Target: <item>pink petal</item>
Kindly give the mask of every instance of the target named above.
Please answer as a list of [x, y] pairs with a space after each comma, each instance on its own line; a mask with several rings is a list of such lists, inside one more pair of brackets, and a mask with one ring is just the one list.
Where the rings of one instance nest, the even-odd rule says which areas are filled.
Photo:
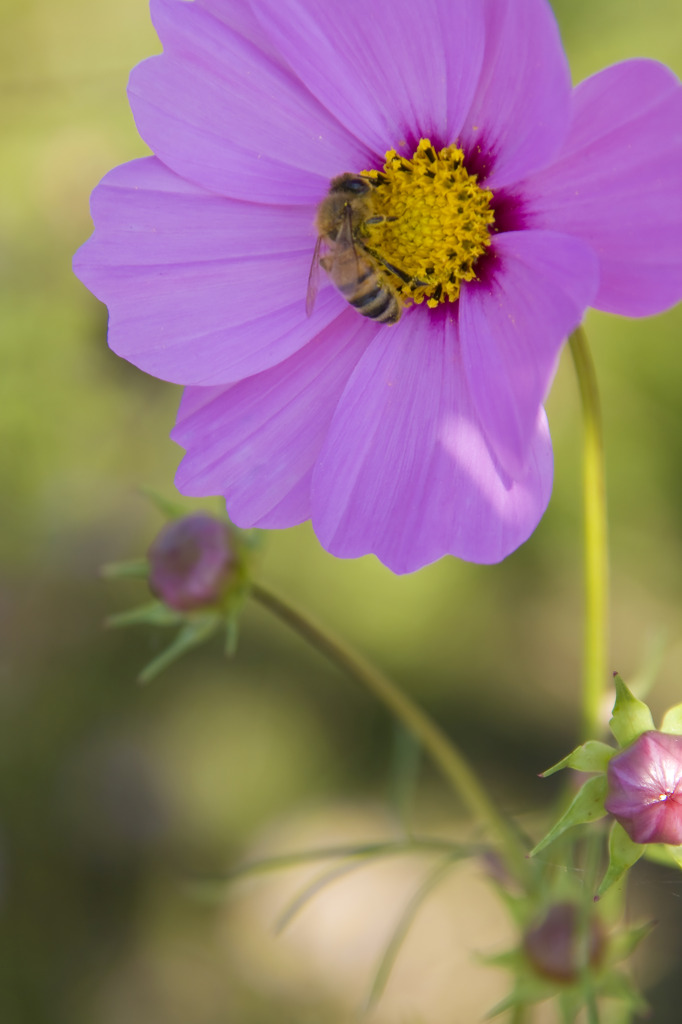
[[235, 524], [245, 527], [283, 528], [310, 518], [310, 476], [337, 403], [348, 378], [371, 339], [380, 328], [346, 308], [334, 324], [281, 365], [225, 388], [186, 389], [172, 438], [188, 451], [179, 468], [176, 483], [181, 492], [192, 495], [225, 494], [228, 511]]
[[474, 102], [459, 140], [470, 157], [469, 165], [480, 174], [487, 187], [496, 188], [513, 182], [531, 171], [543, 166], [556, 153], [568, 130], [571, 89], [570, 73], [553, 13], [547, 0], [479, 0], [486, 18], [486, 46], [481, 79]]
[[277, 63], [283, 64], [281, 57], [272, 45], [263, 27], [252, 9], [248, 0], [195, 0], [196, 5], [256, 45], [258, 49], [266, 53]]
[[[402, 145], [411, 152], [420, 136], [430, 136], [435, 144], [448, 144], [456, 139], [471, 101], [481, 65], [483, 50], [483, 27], [478, 0], [422, 0], [417, 4], [403, 0], [344, 0], [343, 4], [324, 0], [259, 0], [256, 9], [268, 34], [307, 88], [355, 135], [379, 154]], [[340, 163], [337, 170], [361, 170], [362, 166]]]
[[435, 314], [408, 311], [396, 327], [381, 329], [353, 373], [338, 406], [313, 475], [313, 525], [323, 545], [339, 557], [355, 557], [372, 552], [395, 573], [411, 572], [449, 553], [474, 562], [498, 562], [526, 540], [537, 524], [549, 499], [552, 475], [551, 447], [544, 413], [539, 409], [526, 467], [520, 477], [514, 481], [500, 470], [486, 442], [466, 384], [454, 324], [446, 330], [446, 317], [436, 310]]
[[537, 430], [537, 416], [552, 381], [560, 348], [567, 335], [578, 325], [595, 292], [598, 278], [597, 260], [589, 246], [578, 239], [552, 232], [520, 231], [493, 236], [493, 258], [485, 268], [483, 279], [463, 286], [459, 302], [459, 326], [462, 348], [462, 360], [476, 414], [489, 442], [503, 466], [514, 476], [520, 475]]
[[593, 305], [603, 310], [630, 316], [644, 316], [664, 310], [682, 298], [682, 87], [670, 70], [654, 61], [632, 60], [603, 70], [575, 88], [571, 131], [555, 163], [519, 186], [523, 193], [527, 218], [534, 225], [577, 235], [592, 245], [599, 257], [601, 284]]
[[305, 295], [314, 242], [312, 207], [278, 207], [244, 203], [216, 196], [181, 179], [152, 157], [114, 169], [95, 190], [92, 203], [96, 232], [74, 257], [74, 271], [110, 309], [109, 340], [112, 349], [149, 373], [181, 384], [225, 383], [258, 372], [285, 359], [312, 338], [344, 309], [343, 300], [330, 288], [323, 289], [310, 319], [305, 314]]
[[209, 190], [239, 199], [278, 203], [316, 203], [324, 196], [329, 179], [343, 170], [369, 166], [374, 156], [345, 131], [296, 79], [245, 38], [198, 6], [181, 0], [152, 0], [152, 15], [165, 52], [140, 64], [131, 74], [129, 97], [139, 132], [157, 156], [181, 176]]

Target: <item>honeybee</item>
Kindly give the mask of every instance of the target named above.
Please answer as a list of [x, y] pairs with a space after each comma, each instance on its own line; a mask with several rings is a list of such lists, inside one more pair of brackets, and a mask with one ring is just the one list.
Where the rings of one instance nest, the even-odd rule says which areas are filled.
[[412, 279], [368, 248], [362, 236], [363, 227], [384, 219], [373, 215], [371, 194], [378, 183], [369, 178], [345, 172], [332, 180], [329, 192], [318, 208], [316, 222], [318, 234], [309, 277], [306, 305], [308, 316], [312, 312], [318, 288], [320, 265], [327, 272], [333, 283], [350, 305], [363, 315], [382, 324], [395, 324], [400, 320], [403, 307], [398, 294], [388, 278], [393, 275], [408, 283]]

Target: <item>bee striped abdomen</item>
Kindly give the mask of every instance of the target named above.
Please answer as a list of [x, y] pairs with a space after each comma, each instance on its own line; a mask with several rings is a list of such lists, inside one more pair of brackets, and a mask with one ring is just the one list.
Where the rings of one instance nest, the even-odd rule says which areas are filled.
[[360, 288], [344, 290], [348, 302], [364, 316], [382, 323], [394, 323], [399, 319], [401, 311], [397, 300], [391, 291], [381, 285], [373, 273], [368, 273], [366, 281], [359, 282]]

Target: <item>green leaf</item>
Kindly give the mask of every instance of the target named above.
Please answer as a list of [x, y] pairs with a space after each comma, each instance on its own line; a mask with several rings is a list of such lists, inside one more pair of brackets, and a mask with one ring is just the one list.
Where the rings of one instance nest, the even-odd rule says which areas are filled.
[[556, 839], [568, 829], [576, 825], [595, 821], [605, 816], [604, 802], [607, 788], [605, 775], [599, 775], [585, 782], [564, 814], [528, 855], [533, 857]]
[[121, 562], [107, 564], [101, 567], [100, 574], [103, 578], [138, 578], [147, 579], [149, 571], [149, 564], [147, 558], [143, 558]]
[[661, 731], [667, 733], [678, 734], [682, 734], [682, 702], [670, 708], [664, 715], [661, 725]]
[[170, 646], [148, 664], [138, 676], [138, 681], [143, 684], [148, 683], [162, 671], [185, 653], [206, 641], [217, 628], [221, 619], [215, 615], [208, 615], [186, 623], [182, 628]]
[[590, 740], [575, 749], [559, 762], [540, 774], [540, 778], [545, 778], [564, 768], [569, 767], [582, 772], [605, 772], [609, 761], [616, 752], [614, 748], [607, 744], [596, 740]]
[[641, 858], [645, 849], [644, 845], [633, 842], [619, 823], [614, 821], [609, 838], [609, 866], [596, 894], [600, 897], [614, 884], [621, 879], [625, 872]]
[[105, 625], [110, 628], [118, 628], [141, 624], [165, 627], [178, 625], [184, 621], [184, 615], [168, 607], [159, 600], [152, 603], [109, 616], [105, 621]]
[[633, 742], [643, 733], [654, 729], [654, 724], [650, 710], [647, 705], [635, 698], [617, 674], [615, 678], [616, 692], [616, 699], [611, 719], [609, 723], [612, 733], [622, 748], [628, 746]]

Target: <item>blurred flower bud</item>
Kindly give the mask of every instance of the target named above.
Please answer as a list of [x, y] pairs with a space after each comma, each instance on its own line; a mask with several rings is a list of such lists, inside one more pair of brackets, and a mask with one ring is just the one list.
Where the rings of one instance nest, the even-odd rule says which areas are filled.
[[578, 980], [585, 960], [593, 968], [600, 966], [605, 952], [606, 937], [599, 919], [592, 913], [589, 920], [589, 936], [585, 936], [588, 945], [587, 956], [581, 955], [582, 936], [580, 909], [575, 903], [563, 902], [552, 906], [541, 921], [526, 932], [523, 942], [524, 951], [536, 973], [548, 979], [569, 984]]
[[230, 580], [235, 562], [235, 558], [226, 522], [204, 513], [198, 513], [170, 521], [164, 526], [148, 550], [149, 570], [149, 586], [153, 593], [168, 606], [178, 611], [186, 611], [213, 605], [219, 602]]
[[682, 845], [682, 736], [652, 731], [643, 732], [629, 747], [610, 760], [607, 771], [608, 791], [604, 806], [616, 819], [634, 842], [639, 844], [656, 843]]

